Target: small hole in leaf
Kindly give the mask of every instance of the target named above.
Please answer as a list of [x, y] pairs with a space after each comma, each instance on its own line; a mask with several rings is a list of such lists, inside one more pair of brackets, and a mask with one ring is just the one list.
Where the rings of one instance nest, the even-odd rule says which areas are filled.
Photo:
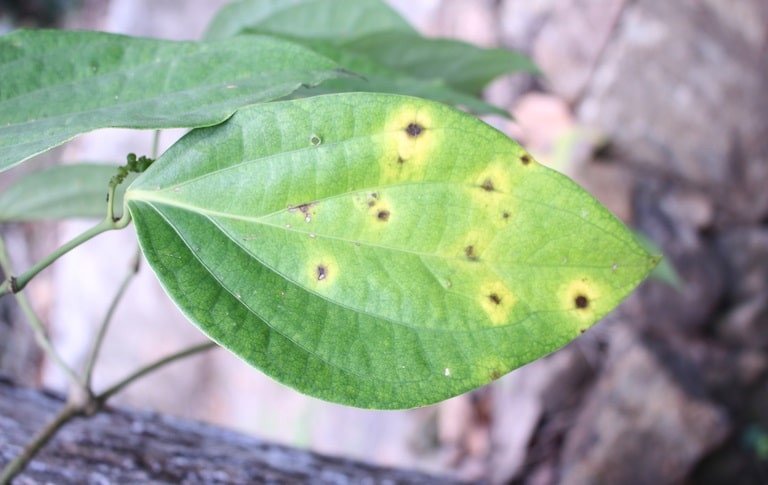
[[316, 134], [312, 134], [310, 137], [310, 142], [313, 146], [317, 146], [321, 144], [322, 143], [322, 139], [317, 135]]
[[424, 128], [420, 124], [413, 122], [406, 127], [406, 133], [411, 137], [417, 137], [423, 132]]
[[316, 269], [317, 280], [320, 281], [326, 279], [327, 275], [327, 269], [326, 267], [322, 265], [318, 265]]
[[389, 220], [390, 216], [390, 212], [387, 210], [380, 210], [377, 214], [377, 218], [381, 221], [385, 222]]
[[491, 192], [495, 190], [495, 189], [494, 185], [491, 179], [487, 179], [482, 183], [481, 188], [486, 191]]
[[497, 294], [495, 293], [491, 293], [488, 297], [491, 302], [496, 305], [500, 305], [502, 301], [501, 297]]
[[478, 257], [475, 251], [474, 245], [470, 245], [464, 248], [465, 256], [471, 261], [477, 261]]
[[587, 297], [583, 295], [579, 295], [574, 299], [574, 303], [577, 309], [584, 309], [588, 307], [589, 305], [589, 301]]

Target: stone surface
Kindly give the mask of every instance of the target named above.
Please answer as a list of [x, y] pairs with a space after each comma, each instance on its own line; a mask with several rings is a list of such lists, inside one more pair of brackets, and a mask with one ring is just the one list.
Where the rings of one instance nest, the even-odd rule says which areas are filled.
[[729, 429], [727, 416], [718, 407], [684, 390], [670, 374], [667, 368], [650, 349], [631, 332], [623, 330], [615, 335], [611, 356], [605, 372], [582, 408], [574, 426], [567, 437], [562, 459], [559, 484], [607, 483], [640, 484], [671, 484], [681, 482], [702, 457], [724, 440]]
[[[768, 174], [764, 167], [768, 153], [766, 137], [768, 133], [768, 98], [763, 95], [768, 89], [768, 77], [757, 74], [768, 69], [763, 36], [755, 34], [744, 36], [738, 26], [743, 22], [753, 24], [756, 17], [761, 19], [763, 35], [768, 24], [768, 13], [764, 2], [752, 1], [753, 9], [730, 9], [732, 2], [725, 0], [707, 2], [639, 0], [627, 5], [615, 33], [608, 44], [578, 110], [579, 118], [606, 133], [614, 143], [617, 151], [630, 161], [679, 177], [693, 184], [733, 189], [735, 184], [742, 181], [762, 212], [765, 208], [767, 193], [757, 187], [765, 187]], [[750, 172], [750, 177], [739, 177], [739, 170]]]

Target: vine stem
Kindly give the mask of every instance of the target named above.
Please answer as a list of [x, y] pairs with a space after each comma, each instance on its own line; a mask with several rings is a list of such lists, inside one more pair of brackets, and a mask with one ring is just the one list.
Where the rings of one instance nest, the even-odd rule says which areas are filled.
[[104, 219], [100, 223], [77, 236], [57, 249], [37, 263], [27, 271], [16, 277], [10, 275], [0, 286], [0, 296], [9, 293], [17, 293], [24, 289], [29, 282], [38, 274], [49, 266], [59, 258], [73, 249], [98, 235], [111, 230], [121, 229], [127, 226], [131, 221], [130, 213], [126, 212], [120, 219], [115, 220], [111, 216]]
[[31, 441], [24, 447], [23, 451], [6, 466], [0, 474], [0, 485], [10, 484], [12, 479], [25, 468], [32, 459], [50, 440], [61, 428], [73, 418], [79, 415], [80, 411], [74, 406], [68, 404], [63, 407], [47, 425], [37, 433]]
[[82, 402], [71, 398], [54, 418], [27, 444], [21, 454], [9, 463], [0, 473], [0, 485], [10, 484], [11, 480], [22, 471], [34, 457], [53, 437], [61, 428], [74, 418], [80, 416], [89, 417], [99, 412], [110, 398], [140, 378], [178, 360], [212, 349], [217, 346], [214, 342], [205, 342], [167, 356], [143, 367], [125, 377], [96, 396], [89, 392], [83, 396]]
[[107, 202], [107, 215], [101, 222], [69, 241], [35, 264], [32, 268], [18, 276], [14, 276], [9, 272], [5, 281], [0, 286], [0, 297], [9, 293], [17, 293], [24, 289], [29, 282], [38, 274], [49, 266], [59, 258], [73, 249], [98, 235], [111, 230], [123, 229], [129, 225], [131, 221], [130, 212], [126, 211], [119, 219], [114, 216], [114, 206], [117, 183], [111, 182], [108, 187]]
[[83, 371], [83, 381], [87, 389], [91, 389], [92, 379], [94, 368], [106, 334], [118, 305], [122, 299], [130, 283], [137, 274], [140, 268], [141, 256], [140, 252], [138, 248], [131, 263], [130, 268], [123, 280], [118, 290], [112, 300], [103, 320], [95, 337]]
[[184, 358], [216, 348], [217, 343], [208, 341], [167, 356], [139, 369], [125, 377], [102, 392], [95, 397], [96, 401], [101, 405], [114, 395], [118, 393], [133, 382], [150, 373], [169, 364]]
[[[48, 337], [44, 326], [29, 302], [24, 293], [16, 293], [15, 296], [17, 301], [29, 324], [33, 331], [36, 340], [45, 353], [65, 374], [73, 386], [80, 389], [84, 389], [85, 385], [83, 381], [71, 367], [67, 365], [63, 359], [54, 348]], [[5, 274], [10, 275], [12, 272], [10, 261], [4, 241], [0, 237], [0, 266]]]

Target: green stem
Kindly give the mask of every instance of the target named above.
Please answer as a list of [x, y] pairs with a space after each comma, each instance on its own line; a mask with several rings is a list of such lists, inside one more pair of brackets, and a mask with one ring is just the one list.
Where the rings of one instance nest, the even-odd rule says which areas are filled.
[[[20, 307], [34, 333], [37, 342], [49, 358], [63, 371], [74, 386], [79, 387], [83, 387], [83, 381], [79, 378], [74, 370], [66, 364], [66, 363], [54, 348], [48, 337], [44, 326], [38, 316], [34, 311], [24, 293], [16, 293], [15, 296]], [[7, 252], [4, 241], [0, 238], [0, 268], [7, 274], [12, 274], [12, 269], [10, 263], [10, 259]]]
[[91, 389], [93, 370], [105, 337], [113, 316], [119, 303], [122, 299], [130, 283], [138, 272], [140, 265], [140, 252], [137, 250], [129, 270], [112, 300], [105, 316], [100, 326], [89, 354], [83, 374], [83, 380], [87, 389]]
[[0, 475], [0, 485], [10, 484], [14, 477], [23, 470], [39, 451], [42, 447], [46, 445], [57, 432], [68, 422], [74, 417], [81, 413], [74, 405], [66, 404], [59, 412], [43, 429], [39, 431], [31, 441], [26, 445], [21, 454], [4, 467]]
[[[98, 235], [112, 230], [121, 229], [127, 226], [131, 221], [130, 213], [126, 212], [121, 219], [116, 220], [110, 215], [99, 223], [63, 245], [41, 260], [26, 272], [16, 277], [10, 276], [5, 281], [0, 287], [0, 297], [7, 293], [17, 293], [26, 287], [27, 284], [38, 274], [49, 266], [59, 258], [73, 249]], [[111, 211], [112, 204], [109, 205]]]
[[206, 342], [173, 354], [163, 358], [137, 370], [113, 385], [95, 397], [98, 403], [103, 403], [110, 398], [138, 379], [166, 365], [189, 356], [215, 348], [217, 344], [213, 342]]

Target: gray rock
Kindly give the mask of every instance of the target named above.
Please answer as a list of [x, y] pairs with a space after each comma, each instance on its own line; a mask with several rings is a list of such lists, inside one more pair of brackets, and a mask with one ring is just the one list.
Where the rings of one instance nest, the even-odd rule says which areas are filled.
[[656, 484], [679, 483], [705, 455], [724, 440], [729, 430], [729, 420], [721, 409], [683, 389], [647, 344], [642, 342], [632, 331], [617, 328], [614, 337], [609, 365], [580, 412], [575, 424], [567, 437], [562, 458], [560, 484], [620, 483], [625, 484]]

